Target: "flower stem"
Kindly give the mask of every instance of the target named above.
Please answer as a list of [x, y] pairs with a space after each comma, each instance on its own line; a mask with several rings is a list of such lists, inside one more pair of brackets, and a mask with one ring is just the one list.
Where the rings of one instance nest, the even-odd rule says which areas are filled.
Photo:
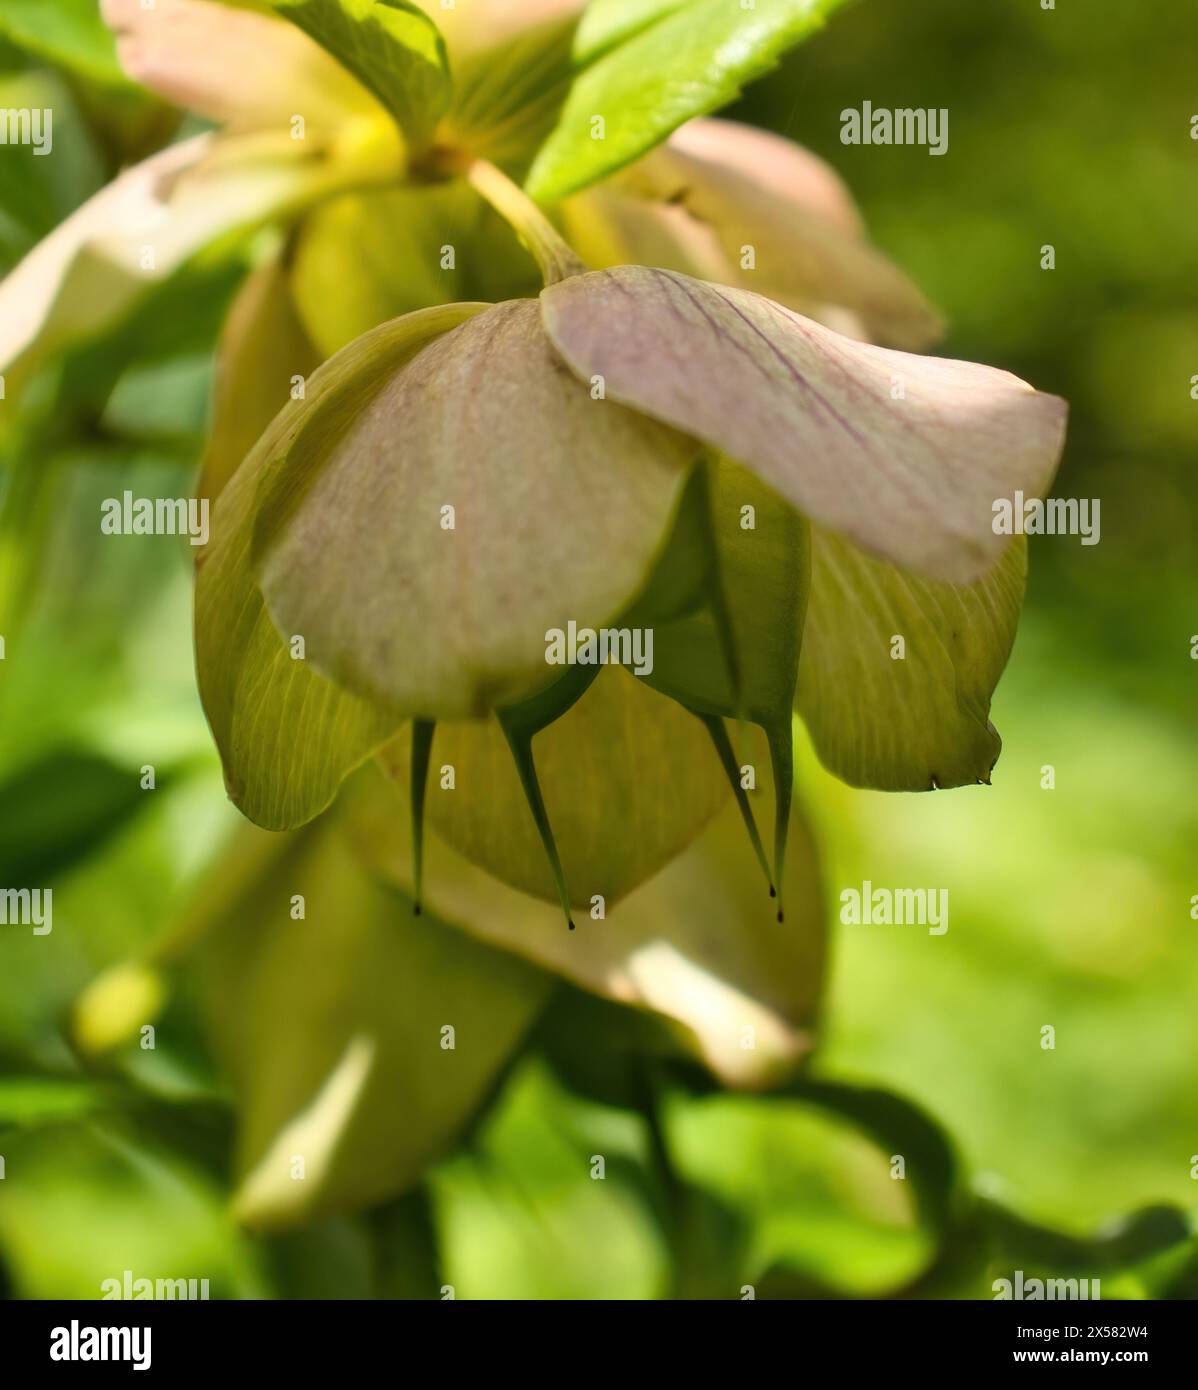
[[538, 206], [514, 183], [494, 165], [484, 159], [474, 159], [465, 169], [465, 178], [487, 202], [508, 221], [540, 266], [546, 287], [586, 271], [587, 267], [568, 245]]

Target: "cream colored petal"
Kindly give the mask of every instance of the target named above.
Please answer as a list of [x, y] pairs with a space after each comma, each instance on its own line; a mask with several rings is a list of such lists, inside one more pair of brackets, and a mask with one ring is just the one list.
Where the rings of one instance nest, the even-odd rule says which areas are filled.
[[199, 251], [227, 233], [245, 229], [294, 210], [336, 187], [354, 171], [282, 136], [199, 137], [169, 147], [125, 172], [86, 202], [31, 251], [0, 284], [0, 371], [33, 348], [43, 354], [100, 332]]
[[[168, 218], [167, 193], [174, 178], [198, 163], [212, 143], [207, 135], [170, 147], [124, 173], [80, 207], [43, 240], [0, 283], [0, 366], [11, 364], [50, 323], [57, 305], [60, 331], [98, 325], [126, 298], [130, 287], [142, 278], [138, 265], [138, 248], [159, 233]], [[70, 270], [86, 252], [90, 264], [78, 267], [76, 274], [87, 282], [64, 304], [61, 293]]]

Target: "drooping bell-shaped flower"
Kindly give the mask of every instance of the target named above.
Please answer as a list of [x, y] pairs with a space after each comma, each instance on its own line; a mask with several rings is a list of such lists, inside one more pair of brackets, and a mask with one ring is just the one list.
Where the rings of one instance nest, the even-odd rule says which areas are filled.
[[[1063, 439], [1064, 403], [995, 368], [917, 356], [855, 341], [752, 292], [636, 265], [588, 273], [494, 170], [474, 168], [472, 178], [518, 221], [540, 257], [547, 284], [539, 299], [451, 306], [406, 315], [356, 340], [314, 374], [305, 399], [282, 410], [220, 500], [198, 584], [197, 633], [202, 691], [239, 805], [264, 825], [297, 824], [326, 805], [342, 776], [412, 719], [413, 806], [420, 812], [433, 723], [496, 717], [549, 857], [551, 885], [534, 875], [533, 891], [556, 892], [566, 907], [634, 886], [619, 865], [600, 866], [581, 844], [560, 855], [531, 753], [534, 737], [563, 716], [615, 722], [636, 681], [668, 696], [690, 716], [677, 725], [678, 750], [740, 786], [723, 719], [748, 718], [766, 730], [778, 799], [773, 876], [781, 872], [791, 780], [790, 736], [806, 613], [834, 601], [835, 563], [812, 562], [815, 544], [956, 592], [1002, 567], [1005, 541], [991, 529], [994, 499], [1016, 489], [1035, 496], [1050, 484]], [[662, 804], [642, 829], [636, 872], [647, 877], [711, 815], [702, 790], [641, 789]], [[621, 647], [600, 698], [595, 664], [553, 665], [554, 633], [652, 633], [651, 661]], [[499, 876], [529, 888], [525, 867], [480, 845], [479, 824], [458, 814], [438, 826]], [[461, 759], [486, 768], [495, 754], [484, 724], [460, 724]], [[947, 785], [988, 777], [986, 764], [922, 770], [920, 786]], [[455, 804], [488, 799], [483, 776]], [[620, 748], [610, 731], [595, 757]]]

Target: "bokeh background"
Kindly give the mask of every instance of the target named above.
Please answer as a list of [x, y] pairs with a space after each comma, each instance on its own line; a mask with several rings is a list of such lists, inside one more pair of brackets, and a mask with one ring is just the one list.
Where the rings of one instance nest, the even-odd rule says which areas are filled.
[[[198, 1025], [185, 967], [163, 1017], [162, 1045], [100, 1067], [80, 1061], [69, 1039], [70, 1005], [95, 974], [179, 924], [235, 823], [193, 685], [187, 547], [99, 537], [95, 520], [102, 497], [186, 493], [203, 445], [215, 334], [241, 271], [223, 259], [201, 267], [179, 302], [128, 328], [125, 350], [73, 354], [34, 432], [37, 467], [8, 439], [0, 548], [0, 876], [54, 885], [53, 936], [0, 927], [0, 1283], [10, 1297], [96, 1297], [102, 1280], [127, 1269], [210, 1277], [213, 1296], [433, 1296], [447, 1282], [463, 1297], [643, 1297], [736, 1292], [749, 1279], [780, 1295], [933, 1292], [988, 1298], [990, 1279], [1014, 1266], [1102, 1270], [1110, 1291], [1144, 1297], [1192, 1290], [1189, 1253], [1137, 1260], [1135, 1212], [1194, 1209], [1198, 1182], [1198, 748], [1196, 399], [1198, 265], [1194, 17], [1173, 0], [1061, 0], [1049, 11], [1036, 0], [864, 0], [842, 12], [727, 114], [785, 133], [827, 157], [850, 183], [878, 241], [951, 320], [943, 352], [1004, 367], [1071, 402], [1070, 439], [1057, 493], [1102, 499], [1102, 540], [1034, 539], [1025, 618], [991, 714], [1006, 744], [991, 786], [920, 796], [853, 792], [824, 773], [804, 745], [798, 783], [821, 838], [828, 903], [860, 881], [948, 887], [951, 928], [942, 938], [898, 927], [829, 925], [831, 958], [818, 1075], [906, 1097], [928, 1119], [927, 1143], [953, 1146], [962, 1187], [1001, 1209], [1016, 1252], [1008, 1259], [967, 1225], [951, 1237], [890, 1173], [890, 1149], [809, 1098], [765, 1099], [667, 1087], [665, 1128], [547, 1059], [536, 1038], [499, 1081], [494, 1105], [465, 1146], [406, 1198], [279, 1238], [248, 1235], [229, 1219], [226, 1085]], [[0, 42], [0, 106], [51, 105], [79, 114], [57, 122], [55, 160], [8, 148], [0, 162], [0, 269], [5, 269], [109, 177], [118, 156], [154, 144], [160, 112], [116, 97], [104, 70], [73, 82]], [[840, 110], [866, 101], [949, 109], [949, 152], [840, 145]], [[594, 1014], [592, 1039], [620, 1030], [607, 1007], [566, 996], [537, 1037]], [[143, 795], [128, 768], [155, 764], [156, 794]], [[583, 1158], [609, 1154], [608, 1180], [592, 1182]]]

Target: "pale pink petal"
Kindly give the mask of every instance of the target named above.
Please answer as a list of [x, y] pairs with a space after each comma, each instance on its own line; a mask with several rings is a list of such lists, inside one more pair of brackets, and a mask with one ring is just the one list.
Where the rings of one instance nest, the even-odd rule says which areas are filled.
[[993, 531], [994, 501], [1018, 491], [1040, 496], [1053, 478], [1063, 440], [1066, 405], [1003, 371], [965, 362], [918, 356], [854, 342], [751, 292], [711, 285], [672, 272], [627, 266], [569, 279], [542, 292], [544, 321], [551, 340], [580, 379], [602, 377], [608, 397], [703, 439], [748, 466], [801, 512], [897, 564], [956, 582], [968, 582], [995, 562], [1009, 539]]
[[763, 293], [807, 315], [869, 339], [909, 350], [923, 349], [943, 333], [943, 321], [912, 282], [864, 237], [861, 219], [843, 182], [825, 162], [782, 137], [727, 121], [702, 119], [690, 122], [619, 177], [617, 187], [624, 192], [676, 206], [713, 233], [732, 268], [723, 281]]
[[153, 8], [144, 8], [141, 0], [101, 0], [102, 17], [117, 36], [117, 57], [128, 76], [177, 105], [240, 129], [289, 128], [292, 116], [303, 115], [306, 126], [329, 127], [352, 115], [379, 109], [372, 96], [324, 50], [288, 21], [209, 0], [156, 0]]
[[666, 147], [671, 155], [709, 167], [786, 203], [813, 212], [851, 236], [864, 236], [865, 225], [847, 184], [829, 163], [787, 138], [740, 123], [716, 118], [702, 118], [690, 121], [672, 133]]
[[[492, 305], [438, 339], [401, 367], [362, 380], [374, 393], [354, 400], [353, 414], [340, 402], [313, 425], [304, 457], [310, 476], [300, 495], [296, 464], [280, 463], [260, 496], [257, 544], [260, 589], [279, 632], [305, 634], [307, 661], [344, 688], [399, 714], [446, 719], [476, 716], [547, 685], [546, 632], [571, 622], [598, 627], [621, 612], [642, 588], [669, 528], [695, 449], [693, 441], [596, 396], [566, 371], [544, 335], [537, 301], [523, 299]], [[395, 320], [396, 331], [428, 311]], [[445, 528], [444, 507], [453, 508], [453, 528]]]

